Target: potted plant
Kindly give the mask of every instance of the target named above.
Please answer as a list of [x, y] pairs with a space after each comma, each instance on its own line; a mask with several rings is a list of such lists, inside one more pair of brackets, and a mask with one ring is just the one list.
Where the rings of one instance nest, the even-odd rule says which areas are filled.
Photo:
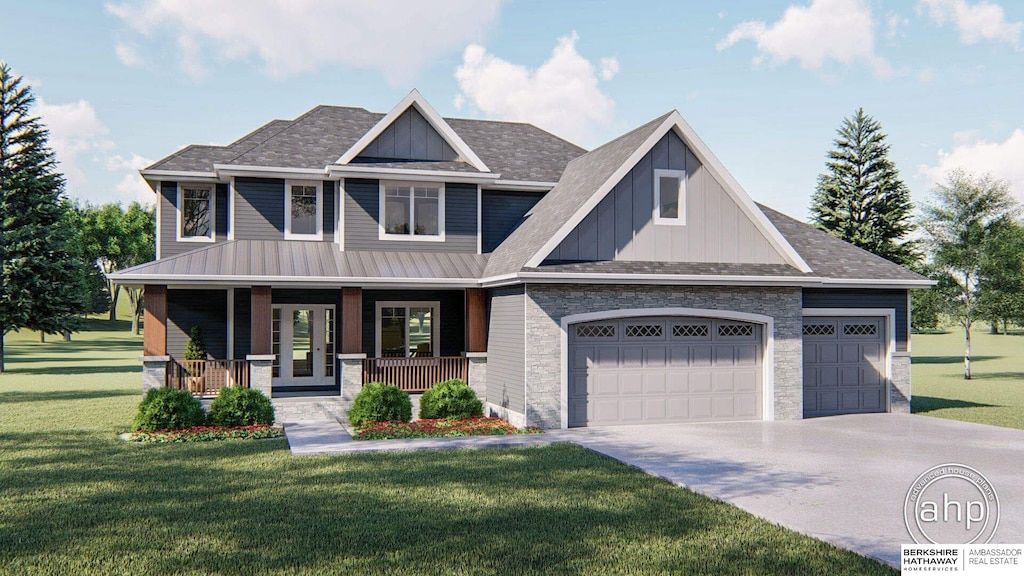
[[202, 395], [205, 391], [205, 361], [207, 357], [207, 352], [204, 339], [200, 327], [193, 325], [190, 330], [185, 352], [185, 361], [202, 361], [200, 362], [188, 362], [186, 367], [188, 388], [193, 394]]

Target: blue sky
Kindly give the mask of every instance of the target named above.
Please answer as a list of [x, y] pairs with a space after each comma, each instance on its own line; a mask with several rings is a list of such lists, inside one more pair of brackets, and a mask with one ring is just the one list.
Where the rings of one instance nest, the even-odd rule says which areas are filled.
[[415, 87], [444, 115], [530, 121], [591, 148], [672, 109], [678, 109], [754, 199], [804, 219], [816, 180], [841, 119], [862, 106], [882, 123], [892, 143], [892, 156], [918, 203], [925, 201], [934, 182], [954, 166], [1007, 179], [1018, 198], [1024, 198], [1024, 3], [986, 0], [819, 0], [728, 2], [586, 2], [443, 0], [437, 2], [290, 0], [113, 0], [108, 3], [3, 0], [0, 10], [0, 57], [32, 83], [73, 197], [95, 202], [149, 198], [135, 170], [190, 143], [226, 144], [271, 119], [295, 117], [316, 104], [354, 105], [385, 113]]

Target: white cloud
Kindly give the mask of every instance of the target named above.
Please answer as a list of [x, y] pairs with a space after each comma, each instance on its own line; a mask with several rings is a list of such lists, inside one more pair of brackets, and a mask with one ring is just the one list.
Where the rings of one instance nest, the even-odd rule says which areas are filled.
[[891, 41], [896, 39], [905, 35], [905, 30], [909, 25], [909, 19], [905, 18], [894, 12], [891, 12], [886, 18], [886, 38]]
[[128, 67], [134, 67], [143, 63], [143, 60], [136, 50], [136, 49], [129, 45], [124, 43], [118, 42], [115, 47], [115, 56], [122, 64]]
[[85, 172], [80, 164], [84, 160], [83, 156], [94, 155], [110, 150], [114, 144], [106, 138], [109, 130], [99, 119], [92, 105], [85, 100], [67, 104], [50, 104], [38, 97], [33, 113], [41, 117], [41, 122], [50, 130], [49, 143], [54, 151], [59, 164], [59, 168], [66, 178], [69, 192], [84, 188], [87, 182]]
[[744, 40], [754, 41], [760, 54], [754, 61], [758, 64], [768, 57], [772, 64], [781, 64], [796, 59], [805, 70], [820, 70], [830, 59], [849, 66], [859, 62], [869, 68], [876, 77], [886, 78], [892, 75], [892, 70], [887, 61], [875, 53], [875, 24], [869, 5], [863, 0], [813, 0], [809, 6], [790, 5], [779, 20], [771, 24], [760, 21], [741, 22], [723, 39], [716, 44], [717, 51], [725, 50]]
[[935, 73], [933, 69], [929, 68], [921, 69], [917, 74], [917, 80], [925, 84], [931, 84], [935, 79]]
[[1005, 42], [1018, 46], [1024, 26], [1024, 22], [1011, 22], [1007, 20], [1003, 9], [999, 4], [983, 1], [972, 5], [964, 0], [919, 0], [918, 11], [926, 11], [932, 20], [942, 26], [948, 21], [952, 21], [960, 33], [960, 41], [964, 44], [970, 45], [984, 41]]
[[535, 70], [502, 59], [488, 53], [482, 45], [470, 45], [465, 50], [462, 63], [454, 73], [461, 91], [455, 102], [470, 103], [487, 117], [501, 119], [531, 122], [562, 137], [583, 143], [591, 136], [594, 125], [607, 125], [612, 119], [616, 103], [599, 88], [599, 80], [610, 80], [619, 70], [618, 60], [611, 58], [601, 59], [598, 69], [576, 51], [577, 35], [574, 31], [571, 35], [560, 38], [550, 58]]
[[381, 70], [393, 84], [409, 83], [408, 76], [445, 53], [478, 39], [497, 18], [500, 6], [499, 0], [444, 0], [436, 2], [410, 2], [402, 0], [265, 0], [255, 7], [251, 0], [143, 0], [139, 2], [106, 4], [107, 11], [123, 20], [128, 27], [144, 37], [153, 38], [160, 34], [170, 34], [181, 51], [178, 64], [192, 78], [203, 78], [211, 55], [219, 58], [261, 61], [268, 76], [279, 78], [310, 71], [326, 65], [343, 65]]
[[136, 201], [144, 205], [152, 205], [155, 201], [154, 192], [137, 171], [149, 165], [154, 162], [137, 154], [127, 157], [117, 155], [109, 157], [106, 163], [107, 169], [113, 172], [125, 172], [121, 180], [115, 185], [115, 189], [120, 199], [129, 202]]
[[1003, 142], [992, 142], [976, 138], [970, 138], [970, 132], [962, 132], [954, 135], [954, 141], [960, 142], [949, 152], [939, 150], [936, 165], [919, 165], [918, 172], [934, 183], [942, 182], [949, 171], [958, 168], [963, 168], [978, 175], [991, 174], [996, 178], [1005, 179], [1010, 185], [1011, 191], [1019, 201], [1024, 202], [1024, 163], [1019, 161], [1024, 155], [1024, 128], [1018, 128]]

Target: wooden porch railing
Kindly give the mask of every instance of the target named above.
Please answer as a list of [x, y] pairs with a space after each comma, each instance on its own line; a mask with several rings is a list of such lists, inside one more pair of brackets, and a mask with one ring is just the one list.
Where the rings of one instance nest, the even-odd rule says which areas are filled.
[[387, 358], [366, 358], [363, 362], [363, 383], [380, 382], [397, 386], [407, 392], [424, 392], [438, 382], [457, 378], [468, 382], [468, 359], [463, 357], [389, 357]]
[[172, 388], [189, 390], [196, 396], [216, 396], [222, 388], [232, 386], [249, 387], [249, 368], [247, 360], [181, 360], [171, 359], [168, 363], [166, 375], [167, 380], [166, 385]]

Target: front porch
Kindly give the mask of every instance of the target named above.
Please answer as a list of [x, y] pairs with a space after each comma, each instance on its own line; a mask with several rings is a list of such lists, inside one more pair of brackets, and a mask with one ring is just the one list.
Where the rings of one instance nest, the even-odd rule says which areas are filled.
[[[279, 289], [266, 286], [220, 289], [179, 289], [158, 285], [145, 285], [144, 389], [161, 386], [190, 390], [195, 396], [213, 397], [225, 386], [254, 387], [273, 398], [296, 394], [337, 395], [351, 401], [366, 382], [379, 381], [394, 385], [412, 394], [422, 393], [438, 382], [459, 377], [484, 396], [486, 352], [486, 295], [483, 289], [437, 290], [365, 290], [355, 287], [326, 290]], [[182, 360], [190, 327], [199, 325], [207, 342], [208, 357], [204, 360]]]

